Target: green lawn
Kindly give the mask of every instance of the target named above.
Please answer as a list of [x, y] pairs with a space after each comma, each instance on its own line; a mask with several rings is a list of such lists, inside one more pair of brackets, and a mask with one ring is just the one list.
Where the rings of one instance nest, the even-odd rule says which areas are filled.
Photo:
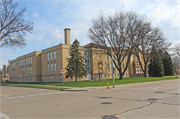
[[[103, 79], [103, 81], [102, 79], [100, 83], [97, 79], [95, 82], [92, 80], [81, 81], [75, 82], [64, 82], [64, 86], [67, 87], [88, 87], [103, 86], [107, 86], [107, 83], [110, 83], [108, 84], [113, 85], [113, 83], [112, 79]], [[119, 78], [115, 78], [115, 85], [125, 84], [136, 83], [141, 82], [141, 77], [128, 77], [121, 80], [117, 79]], [[154, 81], [167, 80], [174, 79], [178, 79], [178, 77], [142, 77], [142, 81], [145, 82]], [[25, 84], [29, 85], [28, 84], [32, 86], [33, 85], [47, 85], [58, 86], [62, 86], [62, 83], [60, 82], [44, 82], [42, 83], [23, 83], [21, 84]], [[14, 85], [19, 86], [19, 83], [14, 83], [8, 82], [10, 83], [1, 83], [1, 85]]]

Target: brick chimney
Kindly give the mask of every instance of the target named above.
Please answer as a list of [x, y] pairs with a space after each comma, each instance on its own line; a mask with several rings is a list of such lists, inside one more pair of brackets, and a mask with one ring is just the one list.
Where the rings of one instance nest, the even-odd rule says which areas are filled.
[[64, 30], [65, 42], [65, 44], [69, 44], [70, 45], [71, 44], [70, 37], [70, 30], [72, 29], [66, 28]]

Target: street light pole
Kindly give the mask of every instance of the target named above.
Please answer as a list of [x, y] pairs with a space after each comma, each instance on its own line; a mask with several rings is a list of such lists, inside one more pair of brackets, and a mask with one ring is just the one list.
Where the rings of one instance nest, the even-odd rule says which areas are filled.
[[111, 57], [112, 61], [111, 59], [112, 63], [112, 72], [113, 84], [113, 88], [115, 88], [115, 86], [114, 82], [115, 84], [114, 79], [114, 71], [113, 64], [112, 51], [112, 46], [111, 49]]

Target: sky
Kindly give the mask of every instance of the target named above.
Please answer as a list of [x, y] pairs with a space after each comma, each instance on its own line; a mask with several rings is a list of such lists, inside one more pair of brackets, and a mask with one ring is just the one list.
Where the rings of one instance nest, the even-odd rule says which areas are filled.
[[116, 12], [122, 11], [125, 12], [134, 11], [143, 16], [146, 15], [150, 21], [152, 21], [153, 26], [157, 26], [164, 31], [164, 35], [167, 39], [168, 42], [172, 42], [174, 44], [180, 43], [180, 0], [13, 0], [13, 2], [17, 2], [19, 4], [18, 9], [26, 7], [26, 11], [23, 18], [27, 21], [33, 22], [34, 24], [33, 34], [27, 33], [25, 37], [27, 41], [26, 42], [26, 46], [22, 48], [17, 47], [15, 49], [3, 47], [4, 48], [0, 48], [0, 68], [2, 68], [3, 64], [8, 65], [8, 60], [12, 60], [23, 55], [28, 54], [35, 51], [41, 51], [47, 48], [52, 47], [60, 43], [64, 43], [64, 28], [71, 28], [71, 44], [76, 39], [79, 41], [81, 46], [83, 46], [91, 42], [87, 35], [88, 28], [90, 27], [91, 21], [92, 19], [96, 19], [100, 12], [107, 16], [112, 15]]

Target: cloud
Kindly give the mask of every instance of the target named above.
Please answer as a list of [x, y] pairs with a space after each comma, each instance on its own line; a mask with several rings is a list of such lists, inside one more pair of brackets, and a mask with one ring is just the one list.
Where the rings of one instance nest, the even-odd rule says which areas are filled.
[[147, 7], [147, 10], [151, 11], [148, 14], [148, 15], [155, 23], [159, 23], [163, 21], [167, 21], [171, 23], [171, 27], [174, 27], [179, 26], [179, 19], [178, 17], [180, 13], [180, 11], [178, 7], [178, 5], [174, 5], [174, 7], [169, 7], [165, 5], [167, 4], [160, 3], [158, 4], [152, 4]]
[[62, 38], [63, 34], [63, 31], [56, 28], [57, 29], [55, 29], [50, 32], [51, 34], [51, 39], [56, 40], [58, 42], [60, 42]]
[[31, 16], [36, 18], [40, 16], [37, 12], [35, 12], [32, 14], [33, 15]]
[[46, 22], [44, 20], [40, 23], [44, 24]]
[[50, 41], [46, 41], [45, 45], [46, 43], [46, 46], [50, 46]]
[[27, 34], [29, 35], [25, 38], [28, 40], [33, 41], [33, 40], [37, 41], [41, 42], [40, 41], [44, 40], [44, 39], [46, 35], [46, 31], [42, 31], [42, 33], [34, 34]]

